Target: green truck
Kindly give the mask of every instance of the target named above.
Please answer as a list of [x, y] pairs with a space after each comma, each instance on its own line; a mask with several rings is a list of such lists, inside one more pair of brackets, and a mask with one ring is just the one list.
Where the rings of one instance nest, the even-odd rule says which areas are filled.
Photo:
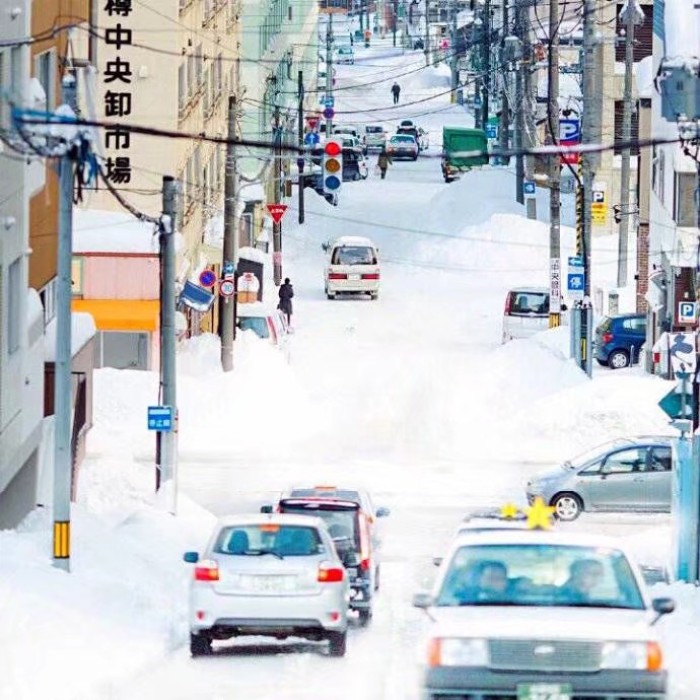
[[[441, 164], [443, 176], [446, 183], [452, 182], [462, 173], [479, 166], [488, 165], [489, 161], [487, 138], [485, 130], [472, 128], [444, 126], [443, 131], [443, 148]], [[469, 151], [472, 155], [463, 155]]]

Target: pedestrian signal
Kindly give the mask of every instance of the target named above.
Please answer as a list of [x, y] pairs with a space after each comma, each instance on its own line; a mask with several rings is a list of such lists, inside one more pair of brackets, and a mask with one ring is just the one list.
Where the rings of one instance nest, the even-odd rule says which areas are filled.
[[342, 181], [342, 142], [338, 140], [332, 139], [326, 142], [324, 146], [323, 169], [323, 191], [326, 193], [337, 193], [340, 188]]

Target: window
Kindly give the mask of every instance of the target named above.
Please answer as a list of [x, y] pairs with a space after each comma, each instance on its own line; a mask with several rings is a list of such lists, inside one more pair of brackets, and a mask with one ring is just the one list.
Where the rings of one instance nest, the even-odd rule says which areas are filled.
[[372, 248], [361, 246], [344, 246], [335, 249], [331, 265], [376, 265], [377, 261], [376, 256]]
[[187, 103], [188, 91], [186, 66], [184, 63], [179, 66], [178, 73], [178, 105], [180, 113], [182, 113]]
[[650, 471], [661, 472], [667, 472], [672, 470], [672, 452], [670, 447], [654, 447], [651, 454]]
[[[653, 4], [640, 6], [645, 16], [643, 23], [635, 27], [634, 46], [634, 61], [638, 62], [647, 57], [652, 55], [653, 10]], [[618, 3], [617, 10], [617, 20], [616, 33], [618, 38], [615, 48], [615, 60], [619, 62], [624, 62], [625, 58], [624, 25], [620, 15], [623, 5]]]
[[187, 90], [188, 100], [196, 91], [196, 65], [195, 56], [192, 54], [190, 54], [187, 59]]
[[8, 353], [12, 354], [20, 348], [21, 308], [21, 300], [23, 291], [21, 284], [22, 280], [21, 269], [22, 259], [18, 258], [10, 264], [8, 272], [8, 290], [7, 297], [8, 301], [7, 322], [7, 333]]
[[646, 466], [647, 448], [635, 448], [633, 449], [623, 450], [612, 454], [605, 460], [604, 465], [603, 472], [607, 474], [628, 474], [637, 471], [642, 471]]
[[[9, 81], [5, 74], [7, 64], [6, 57], [6, 52], [0, 50], [0, 95], [5, 95], [9, 82]], [[8, 111], [6, 100], [0, 98], [0, 127], [5, 127]]]
[[214, 70], [215, 74], [215, 87], [217, 95], [223, 91], [223, 58], [220, 52], [216, 58]]
[[623, 321], [622, 325], [624, 330], [636, 333], [646, 333], [646, 318], [628, 318]]
[[36, 56], [34, 60], [34, 75], [42, 86], [46, 95], [46, 105], [47, 111], [54, 110], [56, 103], [56, 91], [57, 67], [55, 50], [51, 49]]
[[44, 310], [44, 322], [45, 326], [56, 316], [56, 278], [54, 278], [44, 286], [42, 290], [39, 293]]
[[696, 173], [686, 172], [681, 173], [675, 173], [674, 186], [674, 219], [678, 226], [689, 227], [695, 227], [698, 223], [697, 201], [698, 185]]
[[276, 554], [280, 557], [295, 556], [313, 556], [324, 553], [325, 549], [317, 530], [311, 527], [290, 526], [264, 523], [259, 525], [243, 525], [223, 528], [219, 535], [213, 550], [217, 553], [236, 556], [258, 556], [262, 553], [271, 552]]
[[203, 55], [202, 45], [201, 43], [196, 46], [195, 64], [196, 84], [197, 90], [203, 86], [205, 78], [204, 74]]

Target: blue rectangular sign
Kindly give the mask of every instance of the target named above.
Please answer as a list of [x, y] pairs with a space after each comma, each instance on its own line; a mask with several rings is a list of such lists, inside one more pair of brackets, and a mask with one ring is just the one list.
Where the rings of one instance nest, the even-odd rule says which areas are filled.
[[583, 273], [574, 273], [576, 274], [569, 273], [567, 276], [567, 292], [583, 292], [584, 288], [584, 277]]
[[173, 427], [173, 408], [169, 406], [149, 406], [147, 412], [148, 430], [168, 432], [172, 431]]
[[486, 124], [486, 134], [487, 138], [492, 139], [497, 138], [498, 134], [498, 129], [496, 124]]
[[335, 103], [335, 101], [334, 97], [330, 96], [331, 97], [325, 97], [323, 103], [325, 107], [328, 107], [333, 108]]
[[580, 141], [581, 135], [581, 124], [579, 119], [559, 119], [559, 135], [560, 141], [572, 142], [576, 142]]

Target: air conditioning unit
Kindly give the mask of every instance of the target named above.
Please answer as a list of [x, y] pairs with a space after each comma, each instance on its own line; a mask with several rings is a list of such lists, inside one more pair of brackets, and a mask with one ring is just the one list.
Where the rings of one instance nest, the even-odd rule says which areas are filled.
[[661, 63], [661, 74], [658, 79], [658, 83], [662, 100], [662, 114], [665, 119], [674, 123], [683, 118], [692, 120], [700, 118], [700, 61], [696, 59], [676, 60]]

